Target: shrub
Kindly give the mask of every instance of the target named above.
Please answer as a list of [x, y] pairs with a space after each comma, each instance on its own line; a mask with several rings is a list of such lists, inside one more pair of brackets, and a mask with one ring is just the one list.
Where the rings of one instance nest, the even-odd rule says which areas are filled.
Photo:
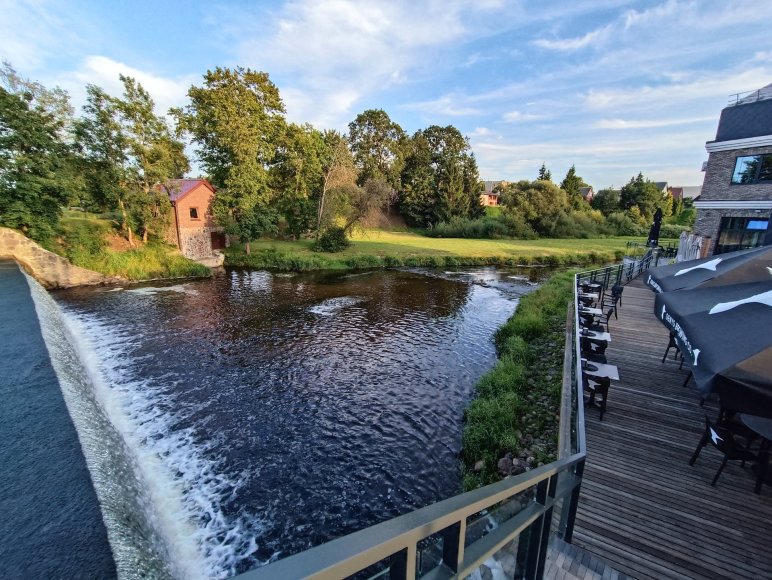
[[662, 224], [660, 230], [660, 238], [672, 239], [673, 238], [679, 238], [682, 232], [686, 231], [687, 232], [691, 230], [688, 226], [684, 226], [672, 224]]
[[330, 227], [324, 231], [314, 246], [315, 251], [320, 251], [332, 253], [339, 252], [350, 246], [350, 242], [344, 229], [340, 227]]
[[628, 236], [644, 236], [648, 234], [648, 229], [634, 222], [628, 215], [623, 212], [615, 212], [608, 216], [606, 221], [608, 232], [613, 235]]

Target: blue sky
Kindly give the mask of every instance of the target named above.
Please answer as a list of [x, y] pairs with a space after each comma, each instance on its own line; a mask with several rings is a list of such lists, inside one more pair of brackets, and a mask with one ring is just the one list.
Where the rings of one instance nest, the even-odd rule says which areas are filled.
[[216, 66], [246, 66], [267, 72], [279, 88], [290, 120], [341, 130], [363, 109], [382, 108], [409, 133], [432, 124], [453, 124], [469, 137], [484, 179], [533, 179], [543, 161], [559, 182], [571, 164], [594, 188], [622, 185], [640, 171], [652, 179], [676, 185], [701, 185], [705, 142], [714, 138], [719, 114], [731, 94], [756, 89], [772, 82], [772, 2], [728, 0], [542, 0], [348, 1], [227, 2], [82, 0], [78, 2], [0, 0], [0, 58], [7, 59], [25, 76], [69, 90], [77, 107], [83, 103], [85, 83], [94, 83], [118, 95], [118, 73], [133, 75], [149, 90], [162, 110], [185, 103], [188, 86], [201, 83], [201, 74]]

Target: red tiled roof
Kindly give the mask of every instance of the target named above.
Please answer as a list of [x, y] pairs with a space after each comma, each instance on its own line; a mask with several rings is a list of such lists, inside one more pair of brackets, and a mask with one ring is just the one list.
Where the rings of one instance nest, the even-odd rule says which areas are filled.
[[208, 180], [202, 179], [178, 179], [168, 181], [164, 186], [172, 202], [176, 202], [199, 185], [203, 184], [207, 187], [214, 193], [215, 189]]

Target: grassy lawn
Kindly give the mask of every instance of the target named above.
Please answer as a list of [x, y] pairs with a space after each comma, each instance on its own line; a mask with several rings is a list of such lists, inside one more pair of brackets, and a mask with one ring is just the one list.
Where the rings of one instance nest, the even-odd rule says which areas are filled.
[[621, 259], [627, 241], [635, 238], [624, 237], [589, 239], [491, 240], [480, 240], [456, 238], [431, 238], [410, 232], [396, 231], [369, 230], [355, 235], [351, 247], [334, 255], [312, 251], [313, 240], [288, 241], [262, 240], [251, 243], [252, 255], [247, 257], [238, 244], [227, 251], [226, 263], [233, 265], [295, 269], [347, 268], [390, 266], [440, 266], [496, 264], [547, 264], [551, 265], [596, 263]]

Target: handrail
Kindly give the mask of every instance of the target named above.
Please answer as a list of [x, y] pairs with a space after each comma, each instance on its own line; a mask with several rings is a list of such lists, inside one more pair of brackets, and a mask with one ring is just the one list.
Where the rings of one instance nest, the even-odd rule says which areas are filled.
[[[567, 320], [567, 351], [572, 340], [571, 357], [567, 352], [563, 365], [571, 365], [571, 372], [564, 372], [564, 377], [571, 377], [575, 436], [570, 455], [522, 474], [447, 499], [337, 539], [240, 575], [239, 580], [260, 580], [283, 578], [337, 579], [372, 570], [373, 565], [379, 565], [378, 576], [387, 573], [390, 578], [413, 579], [418, 577], [435, 579], [462, 578], [470, 574], [487, 559], [514, 540], [518, 540], [516, 560], [520, 577], [540, 578], [543, 574], [549, 537], [552, 533], [571, 543], [586, 455], [585, 419], [583, 402], [579, 313], [577, 287], [585, 280], [602, 281], [604, 293], [610, 282], [622, 285], [659, 261], [659, 251], [651, 247], [640, 261], [578, 273], [574, 278], [573, 313]], [[468, 528], [475, 524], [474, 517], [488, 513], [514, 498], [527, 500], [514, 514], [477, 539], [468, 543]], [[429, 538], [441, 541], [442, 560], [430, 570], [422, 570], [420, 544]], [[560, 509], [559, 521], [555, 527], [553, 510]]]

